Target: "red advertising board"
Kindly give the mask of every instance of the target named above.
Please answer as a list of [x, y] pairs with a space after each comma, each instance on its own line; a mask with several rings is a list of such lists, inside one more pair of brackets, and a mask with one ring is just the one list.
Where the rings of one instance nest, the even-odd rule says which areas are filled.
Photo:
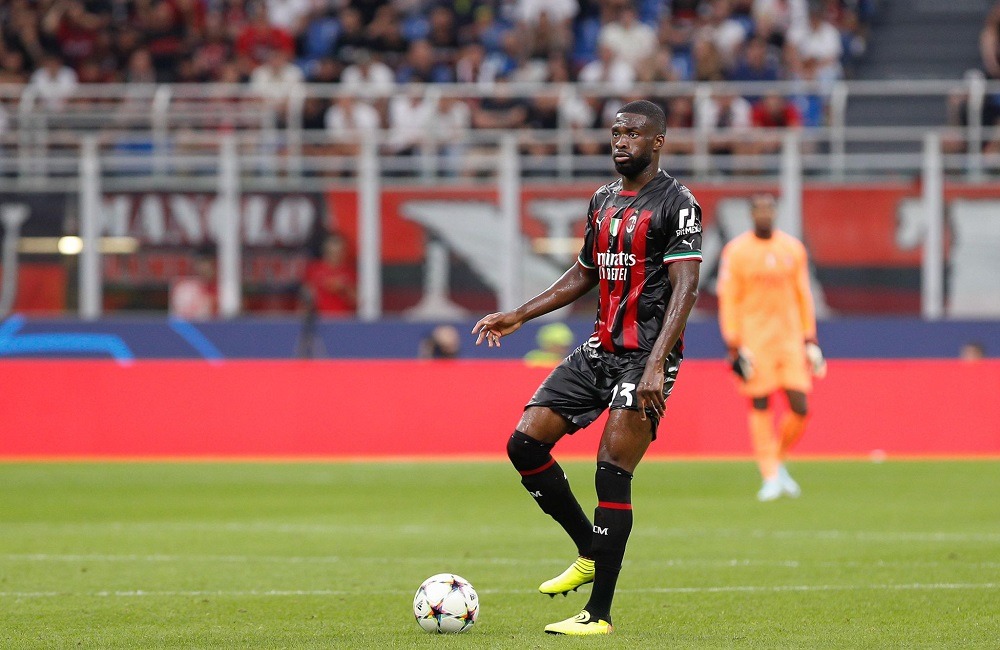
[[[516, 361], [244, 361], [213, 363], [194, 361], [143, 361], [125, 365], [107, 361], [4, 361], [0, 366], [5, 395], [0, 405], [0, 458], [286, 458], [501, 457], [523, 405], [547, 372]], [[813, 418], [798, 453], [813, 456], [866, 456], [877, 450], [895, 456], [1000, 455], [1000, 362], [831, 360], [829, 376], [818, 383], [812, 399]], [[745, 408], [722, 361], [686, 361], [650, 455], [662, 457], [744, 457], [750, 455]], [[594, 457], [601, 422], [559, 444], [560, 455]]]
[[[920, 188], [914, 183], [827, 185], [813, 182], [804, 186], [802, 201], [802, 235], [814, 265], [816, 278], [824, 291], [826, 304], [835, 314], [872, 313], [916, 314], [920, 312], [920, 269], [924, 228]], [[405, 216], [422, 204], [457, 204], [473, 219], [491, 218], [498, 202], [495, 188], [487, 186], [440, 185], [432, 187], [383, 187], [381, 204], [383, 261], [387, 268], [397, 267], [398, 272], [386, 274], [384, 305], [389, 313], [412, 307], [420, 298], [422, 277], [418, 267], [423, 263], [428, 231]], [[691, 184], [692, 189], [702, 206], [706, 245], [703, 273], [709, 281], [714, 275], [720, 246], [737, 233], [727, 232], [722, 212], [733, 209], [733, 200], [746, 200], [757, 191], [779, 192], [777, 187], [764, 184]], [[570, 223], [570, 234], [582, 237], [586, 202], [596, 188], [591, 184], [524, 185], [521, 193], [522, 231], [530, 238], [555, 234], [537, 206], [551, 199], [580, 203], [579, 217]], [[328, 211], [335, 227], [343, 231], [351, 241], [357, 242], [357, 195], [352, 189], [328, 193]], [[957, 199], [1000, 199], [1000, 185], [965, 185], [952, 183], [945, 187], [946, 209]], [[452, 296], [457, 302], [475, 310], [483, 308], [483, 296], [471, 295], [467, 289]], [[706, 290], [698, 307], [714, 310], [712, 295]], [[434, 234], [448, 245], [448, 232]], [[478, 290], [489, 298], [488, 288]]]
[[[902, 200], [919, 198], [919, 189], [911, 185], [888, 185], [806, 186], [803, 195], [803, 230], [816, 264], [836, 266], [914, 266], [919, 264], [919, 248], [902, 247], [897, 239], [898, 214]], [[403, 208], [407, 203], [419, 201], [448, 201], [472, 203], [496, 203], [497, 195], [493, 188], [452, 186], [430, 188], [384, 188], [382, 194], [383, 260], [388, 263], [417, 263], [424, 258], [424, 233], [421, 227], [403, 216]], [[544, 198], [588, 200], [596, 188], [591, 185], [524, 186], [521, 197], [523, 231], [531, 237], [545, 233], [544, 225], [530, 212], [531, 201]], [[731, 184], [723, 187], [713, 185], [691, 186], [703, 208], [704, 227], [710, 228], [716, 223], [716, 208], [723, 199], [748, 197], [753, 193], [763, 191], [777, 192], [777, 186]], [[357, 193], [351, 189], [329, 192], [329, 212], [335, 220], [335, 225], [353, 241], [357, 242]], [[1000, 195], [1000, 188], [973, 190], [954, 187], [949, 189], [949, 195], [968, 196], [970, 192], [995, 196]], [[575, 229], [577, 234], [582, 234], [584, 215], [582, 211]]]

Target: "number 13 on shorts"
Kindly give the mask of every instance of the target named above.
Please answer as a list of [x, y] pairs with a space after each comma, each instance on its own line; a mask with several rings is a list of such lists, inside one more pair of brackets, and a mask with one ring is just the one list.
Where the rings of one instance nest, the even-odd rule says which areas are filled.
[[612, 397], [609, 403], [609, 407], [614, 407], [616, 406], [616, 399], [621, 398], [624, 402], [617, 405], [620, 407], [632, 407], [634, 403], [634, 391], [636, 387], [636, 383], [623, 382], [614, 386]]

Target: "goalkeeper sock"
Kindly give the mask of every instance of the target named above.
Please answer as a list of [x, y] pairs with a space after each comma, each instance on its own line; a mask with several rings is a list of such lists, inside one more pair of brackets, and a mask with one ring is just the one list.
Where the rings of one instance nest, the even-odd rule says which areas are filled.
[[805, 430], [808, 417], [790, 411], [784, 415], [780, 421], [779, 427], [780, 435], [780, 457], [784, 458], [787, 453], [792, 447], [796, 445], [801, 438]]
[[602, 619], [611, 623], [610, 610], [628, 538], [632, 529], [633, 517], [631, 498], [631, 486], [632, 474], [608, 462], [598, 462], [595, 479], [598, 501], [598, 506], [595, 511], [593, 534], [593, 556], [595, 563], [595, 577], [590, 599], [584, 608], [594, 620]]
[[775, 438], [774, 426], [772, 413], [770, 409], [759, 409], [751, 408], [749, 416], [749, 426], [752, 444], [761, 476], [766, 481], [776, 477], [778, 468], [778, 444]]
[[592, 525], [572, 492], [567, 478], [563, 470], [551, 455], [550, 451], [554, 445], [540, 442], [519, 431], [515, 431], [508, 442], [507, 451], [511, 462], [521, 475], [521, 483], [544, 512], [552, 517], [569, 535], [577, 547], [579, 555], [589, 557], [593, 532]]

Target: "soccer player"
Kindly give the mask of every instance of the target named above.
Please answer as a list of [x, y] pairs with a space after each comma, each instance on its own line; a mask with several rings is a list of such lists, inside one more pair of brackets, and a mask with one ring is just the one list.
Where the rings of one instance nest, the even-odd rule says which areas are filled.
[[[740, 392], [750, 399], [749, 426], [753, 448], [763, 483], [757, 495], [760, 501], [771, 501], [783, 496], [798, 497], [802, 491], [784, 466], [784, 458], [804, 433], [808, 414], [807, 395], [812, 389], [811, 375], [823, 376], [826, 365], [817, 342], [814, 303], [809, 284], [807, 254], [801, 242], [774, 227], [776, 205], [773, 195], [757, 194], [751, 200], [753, 230], [736, 237], [725, 246], [722, 253], [718, 287], [720, 328], [729, 352], [729, 362], [741, 380]], [[770, 395], [782, 388], [788, 400], [789, 410], [781, 419], [776, 438], [774, 417], [770, 405]]]
[[[544, 512], [560, 523], [575, 544], [579, 557], [565, 572], [541, 584], [539, 591], [554, 597], [593, 581], [591, 596], [578, 616], [545, 626], [546, 633], [573, 635], [609, 634], [612, 630], [611, 605], [632, 523], [631, 482], [635, 469], [654, 437], [681, 364], [683, 331], [696, 298], [701, 258], [701, 209], [689, 190], [659, 168], [659, 156], [665, 141], [665, 117], [662, 108], [645, 100], [626, 103], [617, 113], [611, 129], [612, 158], [620, 179], [598, 189], [589, 203], [584, 243], [576, 263], [546, 290], [512, 311], [487, 315], [474, 326], [477, 342], [499, 347], [501, 337], [512, 333], [527, 321], [567, 305], [599, 286], [599, 304], [594, 334], [554, 369], [529, 401], [507, 446], [509, 458], [520, 474], [522, 484]], [[596, 488], [598, 503], [592, 524], [575, 498], [563, 471], [549, 453], [561, 438], [591, 424], [607, 408], [611, 409], [597, 451]]]

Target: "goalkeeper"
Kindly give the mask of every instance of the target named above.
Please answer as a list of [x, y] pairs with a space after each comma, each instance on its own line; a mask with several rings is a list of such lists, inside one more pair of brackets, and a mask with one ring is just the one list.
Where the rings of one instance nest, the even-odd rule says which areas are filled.
[[[817, 342], [814, 303], [809, 284], [808, 262], [805, 248], [799, 240], [775, 228], [776, 205], [774, 196], [759, 193], [751, 198], [752, 230], [733, 239], [723, 248], [718, 285], [720, 329], [729, 351], [729, 362], [739, 378], [740, 392], [750, 399], [749, 426], [754, 451], [763, 482], [757, 496], [760, 501], [771, 501], [783, 496], [797, 497], [802, 491], [783, 465], [787, 453], [800, 439], [806, 427], [808, 412], [807, 395], [812, 389], [812, 376], [823, 377], [827, 367]], [[780, 389], [787, 395], [789, 409], [776, 426], [770, 397]]]

